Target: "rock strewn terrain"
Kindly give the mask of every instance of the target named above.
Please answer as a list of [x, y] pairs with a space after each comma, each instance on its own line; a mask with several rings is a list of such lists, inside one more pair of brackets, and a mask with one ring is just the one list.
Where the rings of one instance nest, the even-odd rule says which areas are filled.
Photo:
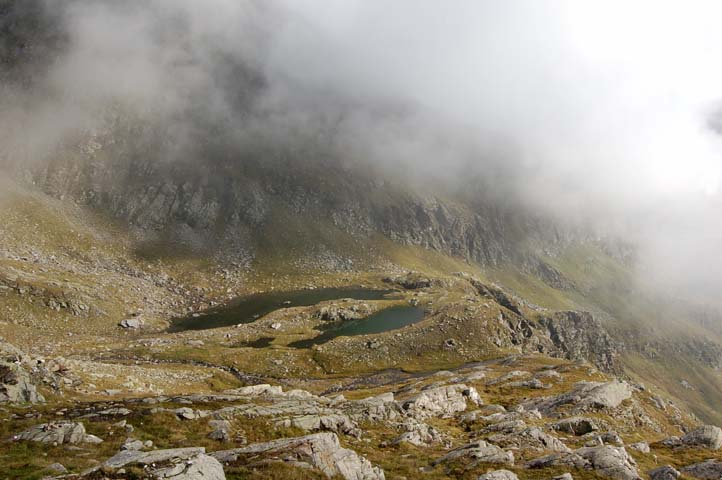
[[[324, 395], [307, 390], [260, 384], [211, 393], [175, 396], [144, 396], [133, 400], [116, 396], [104, 401], [61, 406], [63, 401], [26, 408], [8, 407], [12, 414], [3, 425], [10, 466], [17, 472], [20, 464], [14, 459], [22, 451], [44, 451], [48, 454], [29, 461], [32, 469], [59, 463], [70, 472], [53, 478], [121, 479], [137, 473], [178, 480], [270, 477], [300, 474], [300, 478], [388, 479], [397, 478], [490, 478], [515, 476], [520, 479], [558, 476], [565, 472], [576, 478], [595, 477], [628, 480], [644, 477], [665, 462], [697, 478], [710, 478], [713, 462], [699, 467], [699, 456], [719, 456], [719, 428], [699, 425], [695, 418], [659, 408], [647, 388], [606, 377], [587, 364], [566, 362], [541, 356], [520, 356], [378, 384], [372, 388], [347, 390]], [[516, 383], [514, 379], [527, 377], [551, 379], [550, 388], [538, 389]]]

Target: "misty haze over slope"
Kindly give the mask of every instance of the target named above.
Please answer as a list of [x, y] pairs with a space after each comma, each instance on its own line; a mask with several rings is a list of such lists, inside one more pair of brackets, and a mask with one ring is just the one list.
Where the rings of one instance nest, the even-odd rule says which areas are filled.
[[[643, 276], [698, 290], [718, 291], [720, 223], [717, 217], [722, 166], [718, 114], [722, 71], [715, 56], [722, 41], [713, 22], [722, 9], [713, 2], [635, 2], [632, 6], [621, 2], [460, 2], [440, 12], [435, 2], [347, 2], [332, 4], [313, 0], [264, 2], [196, 1], [109, 2], [76, 0], [67, 2], [3, 2], [0, 6], [18, 15], [2, 28], [17, 35], [3, 36], [3, 61], [21, 65], [4, 78], [0, 121], [4, 159], [25, 165], [44, 160], [80, 131], [101, 133], [125, 114], [164, 139], [151, 162], [206, 163], [209, 146], [280, 145], [292, 151], [308, 149], [343, 164], [368, 166], [406, 176], [411, 185], [444, 184], [444, 191], [490, 194], [500, 205], [518, 205], [596, 228], [601, 235], [615, 235], [636, 245]], [[29, 42], [22, 37], [23, 19], [17, 8], [41, 11], [49, 37]], [[302, 169], [308, 155], [298, 155], [297, 168]]]

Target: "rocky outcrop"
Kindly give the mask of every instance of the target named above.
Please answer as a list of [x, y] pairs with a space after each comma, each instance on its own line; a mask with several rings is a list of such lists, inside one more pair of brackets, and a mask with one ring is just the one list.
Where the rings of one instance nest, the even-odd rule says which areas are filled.
[[16, 435], [11, 438], [15, 441], [28, 441], [59, 445], [64, 444], [75, 444], [84, 442], [89, 443], [99, 443], [103, 441], [96, 436], [87, 434], [83, 423], [67, 422], [55, 422], [38, 425], [31, 428]]
[[497, 343], [502, 346], [507, 342], [511, 345], [521, 347], [526, 351], [545, 354], [570, 360], [588, 360], [604, 371], [613, 372], [618, 370], [617, 360], [621, 351], [621, 345], [614, 340], [598, 319], [588, 312], [580, 311], [568, 311], [548, 312], [506, 292], [500, 286], [487, 284], [469, 275], [458, 274], [469, 281], [481, 296], [489, 298], [504, 308], [499, 320], [507, 329], [508, 339], [499, 339]]
[[237, 449], [215, 452], [210, 455], [225, 464], [235, 463], [243, 460], [245, 464], [253, 464], [254, 459], [263, 459], [267, 461], [277, 461], [303, 467], [311, 467], [319, 470], [330, 479], [336, 476], [349, 480], [384, 480], [385, 476], [383, 470], [374, 466], [364, 458], [358, 455], [354, 451], [341, 447], [337, 436], [332, 433], [320, 433], [301, 437], [287, 438], [264, 443], [254, 444]]

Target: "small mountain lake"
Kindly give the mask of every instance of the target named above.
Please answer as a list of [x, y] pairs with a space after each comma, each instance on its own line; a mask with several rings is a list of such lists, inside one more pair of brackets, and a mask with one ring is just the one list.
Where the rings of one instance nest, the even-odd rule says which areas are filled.
[[380, 333], [400, 328], [421, 321], [424, 317], [425, 313], [424, 309], [412, 306], [401, 305], [387, 308], [379, 311], [367, 317], [360, 319], [331, 324], [324, 328], [322, 334], [314, 338], [297, 341], [289, 344], [290, 347], [299, 348], [309, 348], [314, 345], [322, 344], [340, 336], [351, 336]]
[[381, 290], [357, 287], [325, 288], [310, 290], [282, 291], [261, 293], [238, 298], [223, 306], [190, 316], [173, 320], [168, 330], [170, 332], [179, 332], [189, 330], [202, 330], [230, 326], [242, 323], [250, 323], [271, 312], [283, 308], [314, 305], [320, 302], [348, 298], [356, 300], [379, 300], [388, 299], [390, 294], [396, 293], [396, 290]]

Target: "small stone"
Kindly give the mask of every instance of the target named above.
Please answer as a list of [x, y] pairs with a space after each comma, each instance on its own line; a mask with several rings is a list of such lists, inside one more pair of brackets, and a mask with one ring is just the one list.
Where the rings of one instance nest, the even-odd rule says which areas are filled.
[[125, 329], [137, 329], [141, 328], [144, 324], [144, 322], [141, 318], [137, 317], [127, 318], [120, 321], [119, 326]]

